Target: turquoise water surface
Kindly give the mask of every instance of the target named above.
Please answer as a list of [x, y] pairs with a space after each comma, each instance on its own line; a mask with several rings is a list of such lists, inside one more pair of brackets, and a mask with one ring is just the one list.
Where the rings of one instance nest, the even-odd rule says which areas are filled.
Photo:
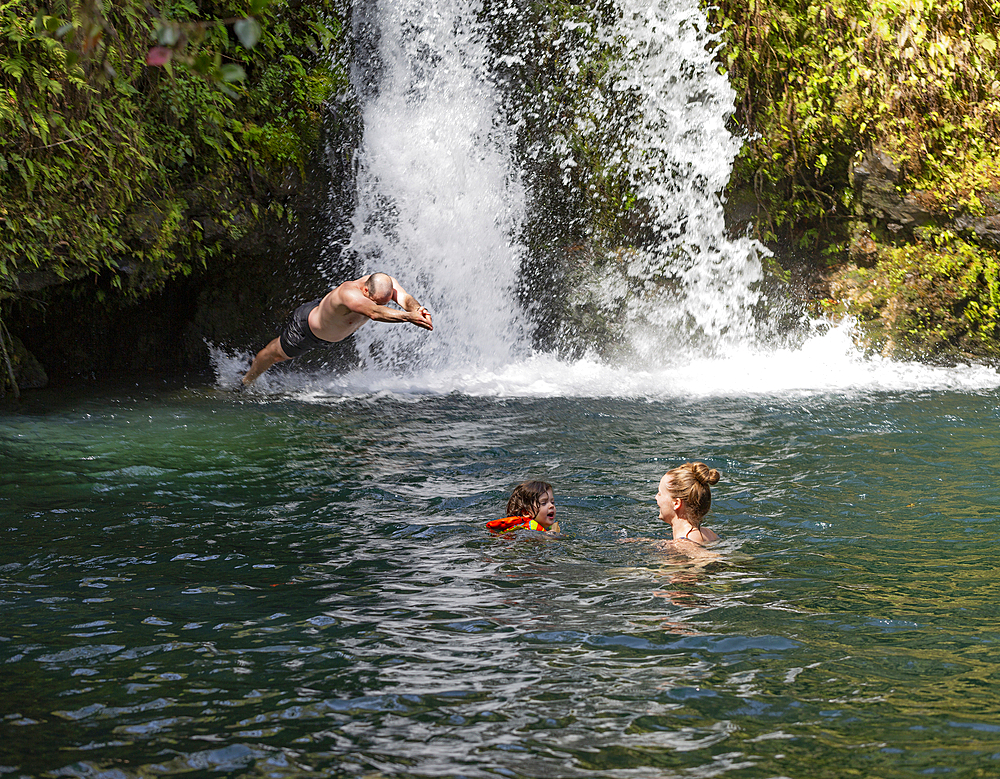
[[[0, 417], [2, 551], [0, 655], [0, 773], [11, 776], [257, 776], [792, 777], [1000, 776], [996, 546], [1000, 507], [997, 391], [887, 391], [652, 399], [373, 394], [365, 396], [230, 395], [212, 386], [160, 386], [72, 395], [36, 392]], [[709, 523], [724, 537], [719, 560], [698, 568], [623, 537], [667, 537], [653, 502], [657, 479], [669, 467], [696, 456], [723, 471]], [[501, 515], [509, 488], [529, 475], [554, 483], [563, 537], [491, 538], [484, 521]]]

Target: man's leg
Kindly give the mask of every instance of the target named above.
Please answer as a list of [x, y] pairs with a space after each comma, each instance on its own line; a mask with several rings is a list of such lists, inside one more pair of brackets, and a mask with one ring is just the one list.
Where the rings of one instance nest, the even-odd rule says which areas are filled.
[[271, 342], [264, 347], [255, 357], [248, 371], [242, 379], [242, 384], [247, 387], [260, 375], [276, 363], [290, 359], [281, 348], [280, 342], [280, 338], [274, 338]]

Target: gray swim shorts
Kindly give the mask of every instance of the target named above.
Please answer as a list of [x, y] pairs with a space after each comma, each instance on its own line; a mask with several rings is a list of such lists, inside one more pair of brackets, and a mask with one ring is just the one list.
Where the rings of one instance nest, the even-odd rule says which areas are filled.
[[322, 302], [318, 299], [299, 306], [294, 312], [289, 322], [280, 335], [280, 347], [289, 358], [296, 357], [313, 348], [321, 346], [331, 346], [334, 342], [324, 340], [316, 336], [309, 327], [308, 320], [309, 313]]

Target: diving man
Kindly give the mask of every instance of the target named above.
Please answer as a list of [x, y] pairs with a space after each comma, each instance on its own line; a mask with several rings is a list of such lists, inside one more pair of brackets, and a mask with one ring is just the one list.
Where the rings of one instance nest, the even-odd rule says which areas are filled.
[[[355, 280], [344, 282], [321, 299], [305, 303], [296, 309], [284, 330], [257, 354], [242, 381], [242, 386], [248, 386], [260, 375], [276, 363], [291, 359], [317, 346], [325, 346], [345, 339], [370, 320], [381, 322], [407, 322], [432, 332], [433, 328], [430, 313], [399, 285], [396, 279], [384, 273], [373, 273]], [[387, 306], [390, 301], [396, 302], [401, 308]]]

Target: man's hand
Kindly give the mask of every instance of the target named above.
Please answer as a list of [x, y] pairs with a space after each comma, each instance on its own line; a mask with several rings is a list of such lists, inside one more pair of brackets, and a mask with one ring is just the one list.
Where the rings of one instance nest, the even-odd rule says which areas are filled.
[[415, 316], [410, 320], [412, 324], [427, 330], [432, 331], [433, 329], [430, 312], [424, 307], [422, 306], [414, 311], [409, 312]]

